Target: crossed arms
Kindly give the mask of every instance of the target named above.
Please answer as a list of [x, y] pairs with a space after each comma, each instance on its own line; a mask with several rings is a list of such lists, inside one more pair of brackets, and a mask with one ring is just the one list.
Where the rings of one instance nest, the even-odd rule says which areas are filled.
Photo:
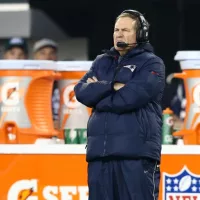
[[158, 61], [150, 60], [138, 71], [135, 77], [125, 84], [119, 83], [114, 83], [106, 81], [98, 81], [96, 77], [95, 69], [95, 65], [92, 66], [90, 70], [79, 82], [76, 86], [74, 90], [78, 101], [89, 107], [94, 107], [97, 111], [107, 112], [122, 113], [132, 111], [135, 109], [145, 106], [147, 104], [164, 89], [165, 82], [164, 75], [164, 64]]

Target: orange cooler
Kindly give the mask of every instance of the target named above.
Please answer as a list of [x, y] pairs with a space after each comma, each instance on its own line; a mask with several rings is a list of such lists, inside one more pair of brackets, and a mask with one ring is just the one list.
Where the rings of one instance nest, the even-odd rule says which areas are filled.
[[181, 78], [184, 82], [184, 86], [186, 94], [186, 102], [187, 100], [186, 109], [186, 116], [184, 120], [184, 126], [183, 130], [174, 133], [175, 136], [182, 136], [183, 138], [184, 144], [200, 144], [200, 51], [178, 51], [175, 57], [175, 60], [180, 62], [180, 66], [182, 70], [182, 73], [178, 73], [174, 75], [177, 78]]
[[21, 60], [1, 60], [0, 63], [0, 143], [5, 143], [10, 144], [17, 143], [21, 144], [26, 143], [32, 144], [39, 138], [49, 138], [53, 136], [58, 134], [54, 129], [52, 117], [52, 108], [51, 104], [52, 90], [54, 80], [57, 76], [55, 72], [56, 64], [52, 61], [43, 61]]
[[66, 142], [66, 137], [70, 138], [76, 142], [71, 142], [74, 143], [85, 143], [86, 137], [87, 121], [88, 121], [91, 110], [79, 102], [77, 100], [75, 96], [74, 89], [75, 84], [79, 81], [90, 68], [92, 64], [92, 61], [59, 61], [61, 62], [57, 62], [57, 69], [61, 74], [61, 79], [58, 84], [61, 96], [60, 109], [60, 121], [59, 119], [60, 124], [60, 128], [61, 132], [65, 135], [65, 140]]

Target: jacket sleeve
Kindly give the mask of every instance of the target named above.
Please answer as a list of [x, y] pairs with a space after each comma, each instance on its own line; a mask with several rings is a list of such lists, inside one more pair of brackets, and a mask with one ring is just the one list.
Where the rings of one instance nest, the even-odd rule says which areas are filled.
[[98, 65], [98, 62], [101, 57], [97, 57], [93, 63], [91, 68], [90, 69], [76, 85], [75, 84], [74, 90], [76, 97], [77, 100], [83, 104], [89, 107], [95, 107], [98, 102], [104, 98], [109, 95], [112, 90], [111, 82], [105, 81], [99, 81], [92, 83], [87, 83], [87, 79], [90, 78], [92, 78], [94, 76], [98, 78], [96, 73]]
[[96, 110], [101, 111], [119, 113], [129, 112], [134, 111], [134, 109], [140, 108], [144, 106], [150, 102], [155, 99], [155, 97], [160, 93], [161, 95], [164, 89], [165, 81], [165, 67], [162, 61], [157, 59], [152, 59], [154, 60], [147, 61], [147, 62], [135, 75], [129, 82], [127, 82], [125, 86], [117, 91], [111, 95], [102, 100], [96, 105]]

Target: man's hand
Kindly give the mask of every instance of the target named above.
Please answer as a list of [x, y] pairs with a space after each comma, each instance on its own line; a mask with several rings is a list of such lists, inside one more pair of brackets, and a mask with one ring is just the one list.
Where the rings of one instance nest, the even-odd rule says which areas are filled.
[[93, 76], [92, 78], [88, 78], [87, 81], [87, 83], [93, 83], [98, 81], [96, 77]]
[[125, 84], [116, 82], [114, 85], [114, 90], [116, 91], [120, 89], [125, 86]]

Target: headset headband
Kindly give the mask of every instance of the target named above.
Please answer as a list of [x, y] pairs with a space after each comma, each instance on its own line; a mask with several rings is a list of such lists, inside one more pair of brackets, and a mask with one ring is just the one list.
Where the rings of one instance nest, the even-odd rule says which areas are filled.
[[127, 9], [129, 10], [125, 10], [120, 14], [127, 13], [128, 13], [132, 15], [137, 17], [138, 18], [140, 23], [140, 27], [137, 33], [137, 42], [148, 42], [148, 39], [149, 27], [148, 23], [144, 17], [141, 13], [135, 10]]

